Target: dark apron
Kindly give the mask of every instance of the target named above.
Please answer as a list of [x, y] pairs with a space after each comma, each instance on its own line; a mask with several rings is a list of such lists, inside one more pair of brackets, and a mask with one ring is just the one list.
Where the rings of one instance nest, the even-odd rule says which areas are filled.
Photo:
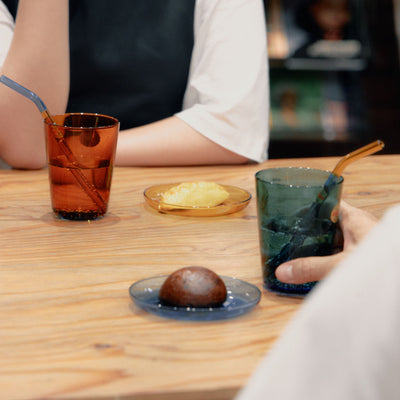
[[[195, 0], [70, 0], [70, 59], [71, 79], [69, 100], [67, 108], [68, 112], [95, 112], [114, 116], [120, 120], [122, 129], [138, 126], [166, 118], [181, 110], [183, 98], [187, 82], [194, 38], [193, 25]], [[15, 17], [18, 0], [4, 0], [11, 13]]]

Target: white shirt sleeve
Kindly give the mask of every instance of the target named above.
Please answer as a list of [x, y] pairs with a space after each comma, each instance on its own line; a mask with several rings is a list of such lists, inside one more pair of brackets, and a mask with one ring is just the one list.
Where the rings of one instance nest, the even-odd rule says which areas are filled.
[[194, 49], [192, 55], [189, 79], [184, 98], [183, 111], [175, 114], [196, 130], [214, 142], [232, 151], [260, 163], [266, 159], [269, 139], [269, 88], [265, 17], [262, 0], [197, 0], [195, 11]]
[[13, 18], [9, 12], [7, 8], [1, 0], [0, 3], [0, 69], [1, 69], [9, 49], [13, 35], [14, 29], [14, 22]]
[[238, 396], [236, 400], [286, 400], [290, 399], [325, 400], [395, 400], [400, 399], [399, 373], [400, 365], [400, 205], [388, 211], [381, 221], [351, 255], [311, 292], [305, 303], [279, 340], [259, 366], [247, 385]]

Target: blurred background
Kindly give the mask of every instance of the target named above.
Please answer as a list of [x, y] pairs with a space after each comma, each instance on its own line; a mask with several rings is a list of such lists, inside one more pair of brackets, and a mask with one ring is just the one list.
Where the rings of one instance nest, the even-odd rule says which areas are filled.
[[270, 123], [271, 131], [270, 158], [327, 156], [344, 154], [376, 139], [382, 139], [387, 146], [380, 154], [400, 153], [400, 70], [399, 65], [400, 0], [264, 0], [268, 31], [268, 47], [270, 67], [271, 107]]

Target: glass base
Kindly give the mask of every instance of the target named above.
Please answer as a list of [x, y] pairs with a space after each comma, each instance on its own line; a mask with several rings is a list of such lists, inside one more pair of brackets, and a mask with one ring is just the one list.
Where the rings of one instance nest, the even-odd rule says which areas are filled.
[[53, 209], [53, 210], [55, 214], [59, 219], [68, 220], [80, 221], [95, 220], [102, 218], [105, 214], [104, 213], [100, 213], [97, 211], [70, 211], [55, 209]]
[[318, 282], [313, 282], [302, 284], [290, 284], [284, 283], [275, 278], [271, 277], [264, 282], [264, 287], [268, 290], [279, 294], [291, 296], [304, 296], [309, 293]]

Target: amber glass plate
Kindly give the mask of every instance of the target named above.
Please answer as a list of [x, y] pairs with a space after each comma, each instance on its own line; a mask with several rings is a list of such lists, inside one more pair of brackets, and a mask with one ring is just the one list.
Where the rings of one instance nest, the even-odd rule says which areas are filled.
[[185, 216], [203, 217], [224, 215], [238, 212], [247, 206], [251, 199], [251, 194], [245, 190], [238, 187], [227, 185], [220, 185], [229, 193], [229, 197], [222, 203], [216, 206], [212, 207], [184, 206], [179, 206], [171, 205], [166, 208], [161, 208], [160, 203], [162, 194], [174, 186], [176, 186], [180, 183], [171, 183], [169, 184], [163, 184], [150, 187], [144, 191], [144, 196], [147, 203], [152, 207], [162, 213], [166, 213]]

